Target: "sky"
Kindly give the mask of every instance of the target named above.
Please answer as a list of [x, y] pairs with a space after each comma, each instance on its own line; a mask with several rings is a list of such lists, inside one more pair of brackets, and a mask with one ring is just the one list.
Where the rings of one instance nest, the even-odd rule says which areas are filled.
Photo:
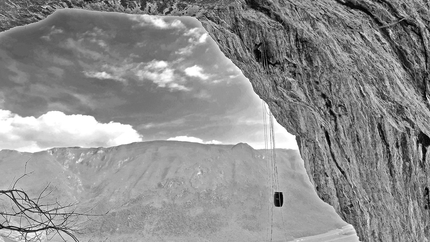
[[[189, 17], [166, 17], [95, 12], [80, 10], [57, 10], [53, 15], [38, 23], [16, 28], [0, 34], [0, 149], [13, 149], [21, 151], [34, 152], [55, 147], [106, 147], [142, 141], [159, 140], [174, 140], [218, 144], [235, 144], [241, 142], [247, 143], [256, 149], [264, 148], [262, 101], [253, 91], [251, 84], [237, 67], [225, 56], [196, 19]], [[277, 123], [274, 128], [277, 148], [297, 149], [296, 139]]]

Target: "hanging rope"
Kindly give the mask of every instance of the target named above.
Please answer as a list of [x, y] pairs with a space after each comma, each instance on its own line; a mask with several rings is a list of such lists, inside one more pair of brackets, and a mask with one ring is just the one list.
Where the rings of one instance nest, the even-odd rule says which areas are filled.
[[[262, 107], [263, 121], [264, 137], [264, 141], [265, 145], [264, 154], [266, 162], [267, 167], [269, 168], [268, 172], [270, 176], [269, 178], [268, 176], [268, 181], [270, 189], [269, 204], [273, 203], [271, 194], [273, 194], [273, 174], [271, 153], [268, 152], [269, 148], [268, 132], [267, 127], [268, 126], [267, 121], [267, 115], [268, 113], [266, 105], [264, 101], [262, 99]], [[268, 213], [270, 228], [268, 228], [268, 239], [269, 237], [271, 242], [272, 241], [273, 235], [273, 206], [271, 205], [268, 210]]]
[[[264, 136], [265, 144], [265, 153], [269, 153], [269, 156], [267, 160], [269, 163], [268, 167], [270, 167], [269, 174], [270, 172], [270, 180], [271, 194], [274, 194], [274, 191], [279, 191], [279, 178], [278, 169], [276, 163], [276, 148], [274, 128], [274, 119], [273, 115], [270, 111], [266, 105], [264, 101], [262, 101], [263, 117]], [[274, 206], [272, 205], [269, 211], [270, 221], [270, 241], [273, 241], [273, 233], [274, 211], [273, 213]], [[286, 228], [283, 214], [281, 209], [282, 224], [284, 228]], [[267, 115], [269, 118], [269, 133], [268, 135], [267, 128]], [[285, 230], [283, 230], [284, 236], [284, 240], [288, 242]], [[274, 196], [270, 196], [270, 203], [274, 203], [271, 199]], [[271, 152], [266, 152], [269, 150]]]
[[[273, 202], [274, 204], [273, 196], [274, 192], [278, 190], [279, 186], [279, 182], [277, 172], [275, 146], [274, 121], [273, 115], [271, 113], [266, 104], [262, 100], [263, 110], [264, 137], [265, 141], [265, 152], [267, 156], [268, 167], [270, 167], [269, 171], [270, 179], [270, 186], [271, 190], [270, 192], [271, 196], [269, 196], [269, 204], [272, 204], [269, 209], [270, 223], [270, 241], [273, 241], [273, 234], [274, 214], [274, 210]], [[269, 131], [268, 133], [267, 126], [269, 126]], [[269, 124], [266, 123], [269, 121]]]
[[277, 167], [276, 162], [276, 150], [274, 128], [274, 118], [271, 112], [269, 112], [269, 116], [270, 134], [270, 148], [272, 155], [271, 155], [273, 167], [275, 184], [275, 190], [278, 191], [279, 189], [279, 184]]
[[[265, 109], [265, 104], [263, 100], [262, 100], [261, 104], [263, 124], [264, 145], [264, 151], [263, 153], [264, 157], [263, 157], [266, 161], [266, 166], [269, 167], [268, 162], [266, 158], [267, 144], [267, 123]], [[268, 226], [266, 238], [270, 238], [270, 229]], [[271, 224], [270, 221], [271, 214], [270, 212], [270, 208], [269, 206], [268, 213], [269, 224]], [[267, 178], [267, 184], [271, 183], [270, 182], [270, 178]], [[269, 205], [270, 203], [270, 196], [269, 198]]]

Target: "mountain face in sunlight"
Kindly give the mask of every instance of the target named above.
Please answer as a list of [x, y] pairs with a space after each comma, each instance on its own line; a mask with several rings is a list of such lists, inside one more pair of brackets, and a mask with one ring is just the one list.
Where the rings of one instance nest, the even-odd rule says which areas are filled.
[[[25, 172], [29, 174], [18, 181], [17, 186], [37, 195], [49, 183], [50, 198], [58, 198], [61, 203], [77, 203], [79, 210], [91, 209], [93, 214], [102, 214], [109, 211], [108, 215], [92, 217], [81, 224], [82, 233], [78, 236], [83, 241], [266, 241], [270, 241], [270, 211], [273, 205], [270, 183], [269, 152], [261, 150], [254, 150], [249, 145], [241, 143], [234, 145], [206, 145], [194, 143], [170, 141], [154, 141], [107, 148], [58, 148], [36, 153], [24, 153], [7, 150], [0, 151], [0, 190], [9, 187]], [[335, 212], [333, 208], [321, 201], [314, 191], [305, 172], [304, 165], [297, 151], [289, 150], [276, 150], [280, 189], [284, 194], [284, 206], [280, 208], [273, 208], [273, 241], [285, 241], [324, 233], [347, 225]]]

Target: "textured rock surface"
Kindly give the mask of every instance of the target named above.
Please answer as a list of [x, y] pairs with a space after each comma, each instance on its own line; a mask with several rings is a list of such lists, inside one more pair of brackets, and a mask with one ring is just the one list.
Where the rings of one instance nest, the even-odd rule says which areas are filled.
[[346, 221], [354, 225], [363, 241], [428, 241], [430, 237], [430, 214], [428, 196], [423, 195], [430, 185], [430, 155], [428, 151], [430, 144], [430, 2], [425, 0], [247, 0], [225, 1], [219, 0], [135, 1], [121, 0], [93, 1], [71, 0], [54, 1], [46, 0], [28, 0], [8, 1], [0, 3], [0, 30], [37, 21], [47, 16], [56, 8], [71, 7], [121, 12], [196, 16], [219, 45], [222, 52], [236, 64], [250, 80], [256, 93], [268, 103], [277, 120], [291, 133], [297, 135], [301, 154], [305, 162], [308, 173], [320, 197], [335, 208]]

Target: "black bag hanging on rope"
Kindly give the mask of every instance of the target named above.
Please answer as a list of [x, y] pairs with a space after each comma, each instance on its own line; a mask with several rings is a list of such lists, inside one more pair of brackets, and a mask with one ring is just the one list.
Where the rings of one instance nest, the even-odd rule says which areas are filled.
[[[272, 189], [274, 188], [273, 185], [274, 180], [277, 188], [279, 187], [278, 175], [276, 163], [275, 137], [274, 128], [274, 120], [273, 115], [269, 112], [268, 111], [266, 107], [266, 105], [263, 100], [262, 102], [263, 110], [263, 122], [264, 130], [265, 150], [269, 149], [268, 145], [267, 138], [267, 121], [266, 114], [269, 114], [269, 122], [270, 130], [269, 137], [270, 149], [272, 153], [270, 157], [271, 164], [273, 165], [274, 171], [271, 172], [271, 181]], [[283, 205], [283, 193], [281, 192], [274, 192], [274, 203], [275, 207], [282, 207]]]
[[274, 195], [274, 205], [277, 207], [282, 207], [283, 205], [283, 193], [281, 192], [275, 192]]

